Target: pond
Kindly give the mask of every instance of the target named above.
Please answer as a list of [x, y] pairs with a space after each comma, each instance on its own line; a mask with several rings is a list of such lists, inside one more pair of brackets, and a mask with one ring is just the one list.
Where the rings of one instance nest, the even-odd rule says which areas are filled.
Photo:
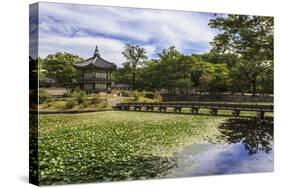
[[228, 120], [219, 126], [220, 134], [215, 140], [209, 140], [204, 144], [197, 144], [188, 146], [184, 148], [181, 154], [180, 154], [177, 167], [173, 171], [168, 177], [183, 177], [207, 175], [232, 174], [241, 173], [273, 172], [274, 168], [274, 162], [273, 153], [274, 149], [273, 140], [273, 120], [271, 119], [261, 121], [257, 119], [237, 119], [233, 118]]

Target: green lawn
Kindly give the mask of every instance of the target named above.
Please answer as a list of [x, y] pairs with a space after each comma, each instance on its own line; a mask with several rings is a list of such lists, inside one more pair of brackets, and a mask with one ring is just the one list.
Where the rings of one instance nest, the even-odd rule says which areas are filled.
[[176, 164], [177, 155], [184, 146], [189, 144], [206, 142], [206, 138], [214, 137], [219, 134], [217, 125], [224, 121], [226, 117], [199, 116], [171, 114], [133, 112], [118, 112], [111, 111], [72, 115], [41, 115], [39, 129], [39, 177], [41, 185], [72, 183], [111, 181], [137, 179], [157, 178], [167, 174]]

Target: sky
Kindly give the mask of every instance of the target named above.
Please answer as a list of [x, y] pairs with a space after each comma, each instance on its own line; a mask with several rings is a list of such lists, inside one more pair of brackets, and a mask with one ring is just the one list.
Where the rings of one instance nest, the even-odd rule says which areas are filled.
[[58, 52], [67, 52], [75, 54], [85, 58], [93, 56], [95, 46], [98, 45], [100, 53], [103, 58], [120, 66], [126, 61], [121, 53], [127, 43], [138, 45], [146, 49], [149, 58], [157, 58], [157, 54], [164, 49], [174, 45], [179, 51], [185, 54], [202, 53], [208, 52], [211, 48], [210, 42], [218, 32], [208, 26], [209, 19], [214, 18], [214, 14], [183, 11], [158, 10], [152, 9], [128, 8], [72, 4], [50, 3], [39, 3], [39, 18], [31, 20], [30, 33], [37, 22], [38, 23], [39, 35], [39, 56], [43, 58], [50, 54]]

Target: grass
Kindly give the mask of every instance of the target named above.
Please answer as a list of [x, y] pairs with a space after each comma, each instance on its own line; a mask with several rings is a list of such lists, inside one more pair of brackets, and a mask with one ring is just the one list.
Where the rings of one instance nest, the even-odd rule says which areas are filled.
[[39, 118], [40, 122], [39, 129], [39, 181], [41, 185], [73, 183], [94, 182], [113, 181], [139, 179], [157, 178], [167, 174], [177, 165], [177, 155], [185, 145], [196, 143], [203, 143], [208, 138], [218, 134], [217, 125], [224, 121], [225, 117], [199, 116], [135, 112], [114, 112], [102, 112], [71, 115], [41, 115]]
[[[111, 107], [107, 104], [106, 100], [102, 100], [97, 103], [93, 103], [90, 101], [86, 101], [80, 104], [78, 104], [78, 102], [74, 100], [67, 101], [65, 100], [60, 100], [56, 101], [53, 101], [45, 103], [39, 105], [39, 110], [51, 111], [70, 110], [79, 110], [96, 109], [94, 110], [103, 109], [111, 109]], [[69, 104], [70, 102], [74, 104], [70, 105]]]

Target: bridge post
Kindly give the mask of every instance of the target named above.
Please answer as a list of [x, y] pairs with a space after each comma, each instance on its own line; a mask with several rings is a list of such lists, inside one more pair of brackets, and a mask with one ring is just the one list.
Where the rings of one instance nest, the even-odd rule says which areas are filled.
[[214, 108], [212, 108], [211, 110], [210, 108], [210, 113], [213, 115], [217, 115], [218, 109]]
[[182, 109], [181, 107], [174, 107], [174, 112], [176, 113], [180, 113]]
[[233, 112], [232, 110], [232, 115], [237, 117], [238, 116], [240, 115], [240, 110], [234, 110]]
[[199, 108], [197, 107], [192, 107], [191, 109], [191, 113], [194, 114], [198, 114]]
[[125, 106], [121, 105], [123, 106], [121, 107], [123, 111], [129, 111], [130, 107], [131, 106]]
[[263, 111], [257, 111], [257, 117], [261, 118], [259, 119], [264, 119], [265, 115], [265, 112]]
[[134, 111], [138, 111], [136, 110], [140, 111], [141, 110], [141, 106], [134, 106]]
[[150, 111], [152, 112], [153, 110], [153, 106], [146, 106], [145, 109], [147, 112]]
[[164, 106], [160, 106], [159, 109], [160, 112], [163, 112], [161, 111], [166, 112], [166, 109], [168, 109]]

